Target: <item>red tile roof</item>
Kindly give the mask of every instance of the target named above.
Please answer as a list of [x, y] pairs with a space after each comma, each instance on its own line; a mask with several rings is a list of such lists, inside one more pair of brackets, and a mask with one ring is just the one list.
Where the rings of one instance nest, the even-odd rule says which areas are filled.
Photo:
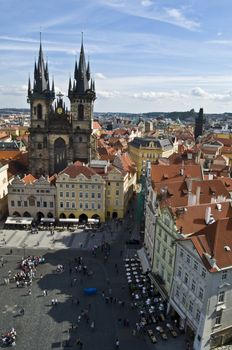
[[72, 178], [76, 178], [78, 175], [83, 174], [85, 177], [90, 178], [94, 175], [96, 175], [96, 172], [91, 168], [87, 166], [84, 166], [81, 162], [77, 161], [75, 163], [69, 166], [63, 170], [60, 174], [66, 174], [70, 176]]
[[31, 184], [37, 179], [31, 174], [27, 174], [29, 175], [25, 175], [22, 179], [25, 184]]
[[211, 208], [211, 213], [214, 219], [217, 220], [224, 218], [232, 217], [232, 208], [230, 202], [222, 202], [221, 205], [221, 210], [218, 209], [216, 204], [206, 204], [194, 206], [188, 206], [186, 209], [182, 208], [170, 208], [171, 212], [176, 216], [176, 224], [177, 228], [182, 230], [183, 234], [191, 234], [203, 229], [206, 227], [212, 227], [212, 225], [206, 225], [205, 218], [206, 208], [209, 207]]
[[[201, 230], [189, 238], [194, 245], [199, 255], [202, 259], [204, 263], [206, 262], [206, 254], [214, 259], [217, 267], [221, 269], [231, 267], [232, 265], [232, 218], [227, 218], [221, 219], [210, 225]], [[215, 267], [209, 267], [209, 263], [204, 265], [212, 272], [218, 271]]]
[[[182, 166], [182, 164], [173, 164], [168, 166], [164, 165], [157, 165], [153, 163], [151, 165], [151, 179], [154, 186], [155, 183], [162, 182], [171, 182], [180, 181], [184, 179], [185, 177], [203, 179], [202, 171], [200, 165], [186, 165]], [[181, 169], [183, 169], [183, 175], [181, 175]]]

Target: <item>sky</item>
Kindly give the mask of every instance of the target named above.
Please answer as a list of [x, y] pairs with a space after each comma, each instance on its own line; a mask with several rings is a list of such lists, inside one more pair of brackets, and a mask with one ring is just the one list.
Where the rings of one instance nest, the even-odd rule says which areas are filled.
[[206, 113], [232, 112], [232, 29], [231, 22], [232, 0], [80, 0], [0, 0], [1, 10], [0, 33], [0, 108], [11, 107], [30, 107], [27, 103], [27, 86], [28, 76], [33, 76], [34, 62], [38, 57], [40, 30], [42, 34], [42, 42], [44, 55], [48, 61], [50, 79], [54, 78], [57, 94], [60, 90], [67, 97], [69, 76], [73, 77], [75, 60], [79, 55], [81, 40], [81, 32], [83, 32], [86, 58], [90, 60], [91, 73], [95, 80], [97, 98], [93, 109], [97, 112], [126, 112], [131, 113], [181, 111], [203, 108]]

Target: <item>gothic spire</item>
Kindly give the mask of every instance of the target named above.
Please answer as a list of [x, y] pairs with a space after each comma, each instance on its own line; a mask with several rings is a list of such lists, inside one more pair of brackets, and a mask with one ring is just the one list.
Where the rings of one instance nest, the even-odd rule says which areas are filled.
[[31, 96], [32, 90], [31, 89], [31, 85], [30, 76], [29, 74], [28, 83], [28, 97]]
[[91, 76], [90, 71], [90, 64], [88, 60], [86, 75], [89, 82]]

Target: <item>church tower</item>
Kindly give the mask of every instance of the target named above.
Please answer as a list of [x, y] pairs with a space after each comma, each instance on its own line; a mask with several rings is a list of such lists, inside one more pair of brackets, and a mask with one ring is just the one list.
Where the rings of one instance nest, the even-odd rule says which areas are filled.
[[196, 141], [198, 137], [203, 135], [204, 118], [203, 109], [204, 108], [200, 108], [199, 113], [195, 120], [195, 126], [194, 133], [195, 139]]
[[37, 64], [35, 61], [34, 72], [33, 90], [31, 87], [31, 82], [29, 77], [28, 86], [28, 101], [30, 105], [31, 122], [29, 140], [29, 171], [33, 174], [38, 176], [44, 174], [46, 171], [46, 166], [45, 164], [48, 160], [49, 156], [47, 152], [47, 136], [46, 127], [48, 123], [48, 117], [52, 109], [52, 104], [55, 98], [54, 83], [53, 81], [52, 85], [52, 89], [50, 89], [48, 65], [44, 60], [42, 47], [41, 40], [40, 42], [39, 55]]
[[93, 111], [93, 106], [95, 98], [95, 89], [94, 82], [90, 76], [90, 66], [86, 64], [83, 44], [82, 40], [79, 60], [79, 64], [75, 63], [74, 81], [69, 81], [68, 95], [71, 105], [71, 112], [67, 111], [62, 94], [58, 93], [56, 102], [53, 104], [55, 97], [54, 81], [52, 84], [52, 89], [50, 89], [48, 66], [44, 61], [41, 41], [40, 43], [38, 63], [35, 63], [33, 88], [32, 90], [30, 77], [28, 83], [28, 102], [30, 103], [31, 117], [31, 121], [28, 150], [29, 166], [29, 172], [35, 176], [50, 175], [60, 172], [69, 164], [77, 160], [87, 163], [95, 156], [96, 144], [96, 140], [92, 135]]
[[82, 40], [80, 54], [79, 59], [79, 63], [77, 66], [77, 60], [75, 63], [74, 75], [74, 79], [73, 84], [70, 77], [69, 84], [68, 95], [70, 102], [71, 108], [72, 124], [74, 136], [74, 160], [79, 160], [85, 162], [89, 162], [94, 155], [94, 140], [92, 136], [93, 112], [94, 100], [96, 99], [95, 88], [95, 83], [91, 78], [89, 61], [86, 67], [86, 63], [83, 42], [83, 38]]

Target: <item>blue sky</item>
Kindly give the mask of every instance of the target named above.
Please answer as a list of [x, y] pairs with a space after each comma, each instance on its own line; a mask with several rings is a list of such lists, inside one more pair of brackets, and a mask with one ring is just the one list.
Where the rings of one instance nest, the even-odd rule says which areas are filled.
[[69, 0], [49, 0], [45, 1], [19, 0], [0, 0], [1, 10], [0, 35], [0, 107], [27, 107], [26, 99], [28, 74], [33, 74], [34, 61], [38, 54], [40, 29], [42, 33], [43, 52], [49, 63], [50, 78], [54, 77], [56, 89], [67, 95], [69, 75], [73, 76], [75, 57], [79, 55], [81, 32], [84, 31], [84, 43], [86, 56], [90, 59], [92, 75], [95, 77], [97, 98], [94, 111], [103, 112], [130, 112], [135, 113], [153, 111], [165, 111], [198, 109], [203, 106], [206, 113], [232, 111], [232, 29], [231, 22], [232, 0]]

